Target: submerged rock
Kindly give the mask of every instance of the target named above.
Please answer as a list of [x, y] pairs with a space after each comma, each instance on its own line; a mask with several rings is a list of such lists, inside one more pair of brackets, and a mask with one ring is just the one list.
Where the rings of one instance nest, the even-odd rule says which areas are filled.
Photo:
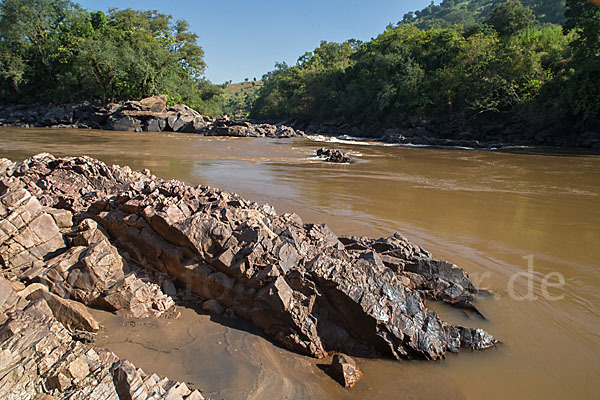
[[[480, 349], [494, 346], [495, 340], [485, 331], [446, 323], [426, 306], [426, 298], [438, 299], [462, 307], [472, 306], [477, 291], [464, 271], [449, 263], [432, 259], [428, 253], [399, 235], [384, 239], [339, 238], [325, 225], [306, 224], [295, 214], [277, 215], [271, 206], [250, 202], [234, 194], [206, 186], [192, 187], [178, 181], [158, 179], [147, 172], [135, 172], [127, 167], [109, 166], [88, 157], [55, 158], [48, 154], [41, 154], [9, 168], [0, 177], [0, 197], [19, 195], [23, 199], [35, 198], [41, 206], [67, 210], [75, 216], [76, 225], [72, 233], [66, 235], [68, 248], [31, 259], [20, 277], [48, 284], [51, 292], [83, 302], [143, 316], [171, 305], [158, 286], [153, 287], [128, 272], [168, 275], [192, 293], [216, 301], [260, 327], [276, 341], [292, 351], [321, 358], [332, 352], [342, 352], [353, 356], [438, 359], [461, 348]], [[47, 239], [56, 236], [57, 227], [50, 230]], [[30, 252], [47, 242], [29, 246]], [[14, 240], [15, 233], [6, 240]]]

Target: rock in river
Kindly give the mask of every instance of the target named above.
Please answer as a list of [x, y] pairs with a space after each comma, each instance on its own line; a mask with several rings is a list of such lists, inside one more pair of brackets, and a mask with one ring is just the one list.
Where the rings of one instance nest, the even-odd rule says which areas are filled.
[[347, 154], [339, 150], [335, 149], [327, 149], [321, 148], [316, 151], [317, 157], [323, 158], [323, 160], [327, 162], [338, 163], [351, 163], [351, 158]]
[[342, 386], [352, 388], [363, 377], [363, 373], [357, 365], [355, 360], [348, 356], [340, 353], [341, 354], [335, 354], [333, 358], [332, 363], [329, 368], [331, 374]]

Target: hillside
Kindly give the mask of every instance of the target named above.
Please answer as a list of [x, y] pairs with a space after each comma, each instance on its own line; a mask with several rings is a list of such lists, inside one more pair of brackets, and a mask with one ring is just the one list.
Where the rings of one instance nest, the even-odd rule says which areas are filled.
[[[443, 0], [436, 4], [432, 1], [429, 6], [419, 11], [411, 12], [405, 14], [403, 20], [398, 24], [410, 24], [423, 29], [452, 27], [454, 25], [461, 25], [468, 26], [485, 21], [489, 16], [495, 5], [502, 2], [501, 0]], [[560, 24], [564, 23], [564, 0], [520, 0], [524, 5], [530, 7], [534, 12], [539, 22], [543, 24], [547, 23]]]
[[251, 81], [236, 83], [226, 83], [221, 86], [223, 90], [223, 113], [231, 117], [242, 118], [246, 118], [248, 115], [252, 105], [258, 94], [258, 90], [263, 86], [263, 81], [257, 80], [259, 81]]

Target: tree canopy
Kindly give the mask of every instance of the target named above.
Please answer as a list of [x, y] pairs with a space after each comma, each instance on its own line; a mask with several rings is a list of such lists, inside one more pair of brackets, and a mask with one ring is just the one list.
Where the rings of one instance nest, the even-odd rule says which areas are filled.
[[[263, 77], [264, 83], [255, 102], [251, 115], [260, 118], [297, 118], [307, 120], [341, 120], [353, 124], [369, 122], [392, 125], [410, 115], [434, 116], [452, 113], [470, 118], [485, 115], [515, 114], [564, 116], [587, 121], [600, 117], [599, 10], [584, 0], [568, 0], [565, 26], [536, 23], [534, 11], [523, 4], [540, 4], [528, 1], [509, 0], [495, 4], [484, 21], [473, 25], [423, 29], [406, 22], [391, 26], [371, 41], [363, 43], [353, 40], [342, 43], [322, 42], [318, 48], [301, 56], [295, 65], [277, 64], [275, 69]], [[457, 3], [444, 0], [438, 8]]]
[[[432, 1], [425, 9], [407, 13], [400, 23], [411, 24], [422, 29], [439, 28], [447, 28], [457, 25], [469, 26], [481, 23], [488, 19], [493, 10], [504, 2], [496, 0], [442, 0], [437, 5]], [[565, 0], [522, 0], [522, 4], [532, 10], [536, 18], [540, 24], [562, 24], [565, 19], [564, 13], [565, 9]]]
[[140, 98], [165, 92], [177, 100], [203, 107], [220, 92], [203, 78], [205, 66], [203, 49], [197, 44], [197, 35], [191, 32], [186, 21], [174, 21], [171, 16], [154, 11], [143, 11], [110, 9], [107, 14], [100, 11], [90, 12], [67, 0], [3, 0], [0, 4], [0, 91], [3, 102], [65, 102], [75, 100], [101, 99], [106, 100]]

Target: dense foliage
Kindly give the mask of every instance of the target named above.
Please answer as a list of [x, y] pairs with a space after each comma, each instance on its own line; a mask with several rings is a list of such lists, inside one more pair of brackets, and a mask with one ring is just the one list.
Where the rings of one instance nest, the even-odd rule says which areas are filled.
[[[405, 14], [401, 23], [411, 24], [422, 29], [439, 28], [448, 28], [457, 25], [469, 26], [486, 21], [490, 16], [493, 11], [503, 1], [495, 0], [443, 0], [436, 5], [432, 0], [431, 4], [422, 10]], [[560, 24], [564, 22], [565, 0], [522, 0], [523, 5], [533, 11], [536, 17], [541, 23]]]
[[211, 109], [219, 90], [202, 78], [205, 67], [202, 48], [196, 44], [197, 35], [190, 32], [186, 21], [173, 21], [171, 16], [152, 11], [140, 11], [111, 9], [108, 13], [87, 11], [67, 0], [1, 0], [0, 5], [0, 97], [5, 102], [61, 102], [96, 99], [136, 99], [160, 93], [168, 93], [174, 102], [187, 102], [199, 108]]
[[451, 113], [468, 117], [506, 113], [536, 116], [543, 114], [561, 115], [584, 119], [592, 119], [598, 116], [600, 100], [599, 53], [599, 11], [584, 0], [568, 0], [566, 27], [537, 23], [531, 10], [515, 0], [495, 5], [484, 23], [463, 27], [421, 29], [405, 23], [389, 27], [375, 39], [365, 43], [353, 40], [343, 43], [322, 42], [318, 48], [301, 56], [296, 65], [277, 64], [275, 69], [263, 77], [264, 83], [254, 104], [252, 116], [260, 118], [297, 118], [309, 120], [341, 120], [355, 124], [374, 122], [392, 124], [408, 115], [436, 116]]

